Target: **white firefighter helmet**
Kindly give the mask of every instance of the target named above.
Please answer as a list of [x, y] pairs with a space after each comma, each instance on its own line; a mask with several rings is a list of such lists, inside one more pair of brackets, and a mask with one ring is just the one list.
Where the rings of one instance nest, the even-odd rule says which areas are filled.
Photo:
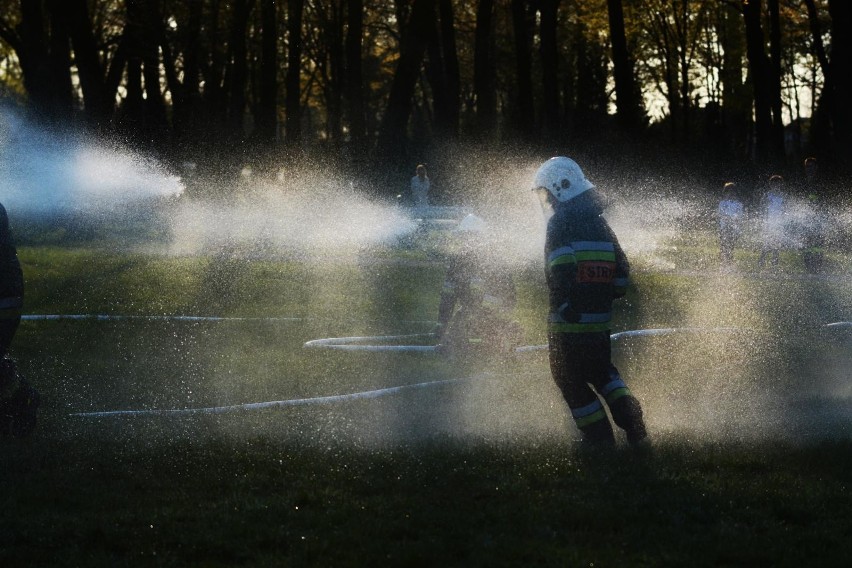
[[463, 218], [455, 228], [455, 232], [464, 233], [474, 233], [478, 234], [484, 232], [486, 228], [486, 224], [484, 220], [473, 214], [468, 214]]
[[566, 157], [553, 157], [542, 164], [537, 171], [534, 179], [533, 190], [544, 188], [559, 202], [565, 202], [595, 187], [585, 176], [576, 162]]

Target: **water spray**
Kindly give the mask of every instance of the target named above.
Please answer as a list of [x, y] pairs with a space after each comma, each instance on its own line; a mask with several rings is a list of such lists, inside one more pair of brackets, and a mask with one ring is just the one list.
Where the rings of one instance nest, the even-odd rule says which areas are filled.
[[[297, 406], [330, 404], [355, 400], [380, 398], [407, 390], [428, 388], [477, 380], [495, 378], [494, 373], [486, 372], [469, 377], [431, 381], [359, 392], [329, 396], [282, 400], [200, 408], [119, 410], [71, 413], [69, 416], [91, 418], [133, 416], [183, 416], [205, 414], [223, 414]], [[399, 335], [328, 338], [309, 341], [305, 343], [305, 348], [322, 348], [349, 351], [401, 351], [431, 353], [437, 353], [437, 345], [398, 345], [364, 344], [364, 342], [395, 341], [418, 338], [434, 337], [434, 334], [405, 334]], [[687, 333], [709, 333], [713, 334], [752, 331], [743, 328], [727, 327], [704, 328], [690, 327], [688, 328], [665, 328], [630, 330], [612, 334], [611, 339], [617, 340], [635, 337], [648, 337]], [[547, 349], [547, 345], [533, 345], [514, 348], [517, 353], [543, 350]]]
[[[409, 334], [407, 335], [396, 335], [326, 338], [311, 340], [305, 343], [303, 347], [349, 351], [366, 351], [370, 352], [397, 351], [428, 353], [438, 353], [438, 347], [434, 345], [415, 345], [393, 344], [399, 340], [433, 336], [435, 334]], [[680, 328], [664, 328], [629, 330], [611, 334], [611, 340], [618, 340], [636, 337], [646, 337], [690, 333], [709, 333], [714, 334], [743, 332], [752, 331], [744, 328], [730, 327], [714, 327], [710, 328], [696, 327], [684, 327]], [[548, 345], [527, 345], [515, 347], [514, 352], [519, 353], [546, 350]]]
[[0, 107], [0, 193], [7, 208], [25, 215], [48, 216], [70, 214], [97, 214], [158, 199], [180, 196], [185, 189], [179, 177], [171, 173], [155, 159], [117, 145], [110, 146], [75, 135], [58, 135], [31, 124], [7, 107]]
[[127, 321], [131, 320], [160, 321], [205, 322], [235, 322], [258, 321], [274, 321], [297, 322], [305, 321], [310, 318], [292, 317], [232, 317], [210, 316], [170, 315], [126, 315], [104, 314], [28, 314], [21, 316], [22, 321], [54, 321], [65, 320], [88, 321]]
[[251, 403], [211, 407], [180, 409], [159, 409], [121, 410], [71, 413], [69, 416], [89, 418], [134, 416], [177, 416], [221, 414], [310, 405], [324, 405], [366, 399], [374, 399], [399, 393], [405, 391], [493, 378], [493, 373], [482, 373], [468, 377], [439, 380], [338, 395]]

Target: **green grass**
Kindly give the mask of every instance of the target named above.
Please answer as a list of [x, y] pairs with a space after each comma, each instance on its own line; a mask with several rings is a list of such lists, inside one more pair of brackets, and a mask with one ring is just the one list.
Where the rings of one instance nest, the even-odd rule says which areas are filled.
[[4, 467], [4, 480], [17, 480], [4, 509], [16, 517], [3, 522], [17, 537], [4, 541], [4, 565], [178, 565], [182, 566], [283, 565], [361, 566], [366, 565], [476, 566], [555, 565], [840, 565], [848, 553], [850, 444], [830, 443], [813, 447], [763, 446], [666, 445], [650, 457], [629, 455], [579, 456], [560, 444], [523, 448], [480, 445], [465, 448], [444, 445], [384, 450], [298, 448], [266, 439], [250, 439], [239, 443], [181, 442], [162, 447], [128, 447], [125, 441], [101, 441], [96, 445], [43, 443], [40, 461], [33, 461], [31, 449]]
[[[744, 273], [646, 271], [638, 258], [636, 279], [616, 318], [617, 328], [736, 325], [750, 330], [742, 336], [715, 335], [633, 340], [615, 345], [615, 361], [642, 402], [655, 440], [652, 451], [590, 454], [577, 449], [574, 431], [540, 352], [503, 364], [480, 360], [452, 361], [411, 353], [367, 354], [303, 349], [303, 342], [320, 337], [428, 331], [435, 315], [443, 268], [407, 250], [399, 263], [386, 251], [380, 264], [362, 259], [331, 259], [319, 264], [224, 257], [176, 258], [93, 249], [34, 246], [19, 249], [27, 278], [26, 313], [175, 314], [302, 318], [296, 321], [188, 322], [135, 320], [23, 322], [13, 353], [44, 398], [40, 427], [29, 440], [0, 440], [0, 566], [683, 566], [843, 566], [852, 550], [852, 446], [850, 440], [849, 340], [844, 331], [827, 331], [820, 324], [850, 317], [852, 293], [843, 279]], [[85, 418], [71, 413], [119, 409], [189, 408], [335, 395], [468, 377], [473, 379], [371, 399], [216, 415]], [[537, 269], [517, 274], [520, 302], [517, 314], [530, 343], [543, 343], [543, 289]]]

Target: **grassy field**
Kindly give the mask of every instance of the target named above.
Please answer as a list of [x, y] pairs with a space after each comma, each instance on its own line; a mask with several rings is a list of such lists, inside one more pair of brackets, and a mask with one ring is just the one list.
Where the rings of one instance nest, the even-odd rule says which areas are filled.
[[[576, 448], [575, 434], [540, 351], [500, 364], [482, 360], [453, 361], [416, 353], [345, 353], [303, 348], [304, 341], [321, 337], [426, 332], [435, 318], [442, 266], [410, 251], [369, 256], [330, 257], [317, 263], [222, 256], [177, 257], [40, 245], [19, 248], [27, 278], [27, 314], [199, 315], [258, 319], [207, 321], [156, 319], [25, 321], [13, 347], [22, 369], [44, 396], [41, 423], [31, 439], [0, 441], [0, 566], [758, 566], [845, 565], [852, 550], [852, 477], [850, 343], [847, 330], [824, 328], [825, 323], [851, 319], [852, 293], [845, 275], [804, 276], [791, 255], [784, 258], [786, 273], [717, 273], [699, 243], [668, 252], [679, 259], [679, 269], [660, 273], [639, 257], [634, 284], [616, 319], [616, 330], [661, 327], [739, 328], [733, 333], [693, 333], [616, 342], [615, 361], [644, 405], [654, 440], [651, 450], [587, 454]], [[215, 414], [78, 416], [91, 411], [202, 408], [344, 395], [407, 386], [387, 396]], [[519, 267], [516, 277], [521, 301], [517, 313], [529, 344], [543, 344], [543, 287], [537, 267]]]

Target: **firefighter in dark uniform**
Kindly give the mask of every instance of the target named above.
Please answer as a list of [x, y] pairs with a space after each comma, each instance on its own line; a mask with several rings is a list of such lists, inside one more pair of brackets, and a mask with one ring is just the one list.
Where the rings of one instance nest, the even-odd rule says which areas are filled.
[[15, 245], [10, 235], [8, 217], [5, 208], [0, 203], [0, 436], [24, 437], [31, 433], [36, 424], [36, 411], [39, 403], [38, 394], [18, 372], [14, 361], [9, 355], [9, 348], [20, 322], [24, 288], [22, 272]]
[[438, 314], [438, 329], [439, 351], [452, 355], [467, 355], [479, 353], [500, 356], [507, 355], [518, 343], [520, 336], [519, 325], [510, 318], [516, 302], [514, 284], [510, 274], [485, 258], [487, 251], [486, 223], [480, 218], [471, 214], [462, 219], [453, 232], [456, 249], [449, 261], [441, 292]]
[[613, 445], [616, 439], [605, 406], [616, 425], [624, 431], [630, 444], [637, 444], [648, 438], [641, 407], [611, 361], [610, 324], [613, 299], [624, 296], [628, 282], [629, 265], [615, 235], [602, 215], [603, 206], [601, 197], [574, 161], [565, 157], [555, 157], [544, 163], [537, 171], [533, 187], [545, 205], [554, 211], [548, 222], [545, 247], [546, 277], [549, 289], [548, 343], [551, 371], [585, 443], [604, 446]]

